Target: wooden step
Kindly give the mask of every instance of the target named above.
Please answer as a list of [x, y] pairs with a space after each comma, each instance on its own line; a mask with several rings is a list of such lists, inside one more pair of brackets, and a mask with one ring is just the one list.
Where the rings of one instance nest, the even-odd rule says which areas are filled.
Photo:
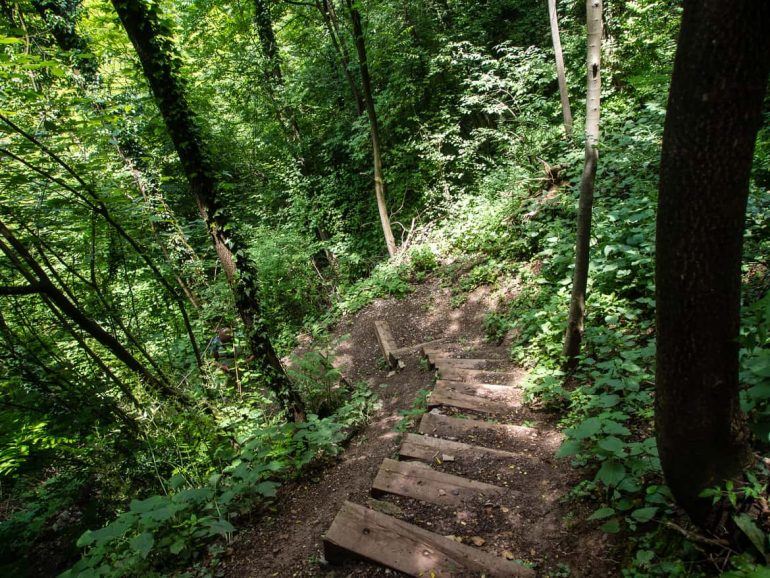
[[445, 387], [466, 395], [472, 395], [486, 399], [508, 403], [520, 404], [523, 397], [523, 389], [513, 386], [499, 384], [479, 383], [474, 383], [443, 379], [439, 379], [436, 383], [436, 387]]
[[396, 354], [394, 353], [398, 348], [387, 321], [381, 320], [376, 320], [374, 324], [376, 336], [384, 358], [390, 367], [395, 369], [399, 367], [399, 360]]
[[494, 460], [499, 459], [515, 459], [517, 455], [510, 452], [477, 446], [430, 436], [408, 433], [401, 444], [399, 455], [404, 458], [422, 460], [432, 464], [443, 461], [450, 456], [454, 459], [473, 458], [481, 458]]
[[465, 369], [484, 369], [500, 363], [500, 360], [494, 360], [478, 358], [473, 359], [469, 358], [457, 358], [441, 354], [439, 355], [433, 355], [429, 356], [428, 360], [432, 368], [440, 365], [443, 367]]
[[500, 495], [510, 491], [504, 488], [436, 471], [419, 462], [402, 462], [390, 459], [384, 459], [372, 486], [372, 496], [388, 493], [442, 505], [458, 505], [480, 496], [486, 498]]
[[439, 361], [436, 366], [441, 378], [457, 381], [482, 381], [507, 385], [515, 385], [520, 383], [523, 379], [525, 375], [525, 371], [501, 372], [479, 369], [471, 369], [448, 366]]
[[495, 414], [505, 414], [521, 406], [522, 396], [521, 390], [510, 386], [489, 384], [477, 384], [439, 380], [430, 395], [427, 401], [428, 408], [447, 406], [484, 413]]
[[457, 542], [384, 514], [350, 502], [345, 502], [324, 538], [324, 552], [326, 560], [332, 563], [338, 563], [344, 560], [350, 553], [415, 577], [457, 578], [461, 576], [513, 577], [534, 578], [535, 572], [516, 563]]
[[422, 434], [438, 436], [445, 438], [457, 438], [478, 436], [483, 437], [487, 434], [495, 434], [503, 438], [509, 438], [513, 444], [516, 439], [523, 440], [530, 440], [539, 436], [537, 429], [521, 426], [491, 423], [478, 420], [462, 419], [452, 417], [430, 412], [423, 415], [420, 422], [418, 430]]

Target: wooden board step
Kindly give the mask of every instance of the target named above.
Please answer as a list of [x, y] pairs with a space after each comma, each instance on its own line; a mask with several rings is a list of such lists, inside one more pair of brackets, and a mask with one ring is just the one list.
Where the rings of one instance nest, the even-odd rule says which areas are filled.
[[538, 437], [539, 433], [535, 428], [513, 425], [491, 423], [478, 420], [462, 419], [431, 412], [422, 415], [418, 430], [421, 434], [459, 439], [457, 438], [478, 436], [483, 437], [487, 434], [496, 434], [502, 438], [508, 438], [512, 442], [516, 440], [530, 440]]
[[504, 414], [521, 407], [522, 393], [520, 389], [505, 385], [479, 384], [439, 380], [430, 395], [427, 401], [428, 408], [447, 406], [484, 413], [495, 414]]
[[485, 369], [502, 362], [502, 360], [495, 360], [483, 358], [457, 358], [442, 354], [431, 355], [427, 358], [431, 367], [435, 367], [439, 365], [452, 368], [467, 369]]
[[507, 404], [513, 404], [518, 406], [521, 402], [523, 397], [523, 389], [507, 385], [482, 383], [473, 383], [443, 379], [439, 379], [436, 383], [436, 388], [447, 388], [465, 395], [470, 395]]
[[535, 572], [518, 564], [420, 528], [387, 515], [350, 502], [345, 502], [333, 522], [324, 539], [324, 552], [326, 560], [332, 563], [340, 563], [350, 554], [369, 560], [415, 577], [437, 576], [443, 578], [453, 578], [472, 575], [499, 578], [505, 577], [534, 578]]
[[430, 436], [407, 433], [400, 447], [399, 454], [402, 458], [415, 459], [433, 463], [445, 461], [450, 455], [452, 459], [475, 458], [481, 458], [493, 460], [513, 459], [519, 457], [511, 452], [477, 446]]
[[456, 381], [482, 381], [507, 385], [515, 385], [520, 383], [525, 375], [525, 371], [502, 372], [480, 369], [472, 369], [456, 367], [450, 365], [446, 365], [439, 361], [436, 366], [441, 378]]
[[394, 369], [399, 367], [399, 360], [396, 354], [394, 353], [398, 348], [387, 321], [381, 320], [376, 320], [374, 324], [376, 336], [384, 357], [389, 366]]
[[385, 458], [372, 485], [372, 496], [380, 495], [384, 493], [388, 493], [442, 505], [458, 505], [478, 497], [490, 498], [510, 491], [508, 489], [436, 471], [419, 462], [402, 462]]

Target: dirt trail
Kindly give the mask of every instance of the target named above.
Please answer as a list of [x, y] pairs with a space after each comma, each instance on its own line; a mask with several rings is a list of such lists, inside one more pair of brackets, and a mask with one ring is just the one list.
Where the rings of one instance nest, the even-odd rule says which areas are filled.
[[[431, 388], [436, 374], [419, 361], [417, 353], [404, 357], [406, 367], [390, 377], [381, 360], [373, 326], [374, 320], [387, 319], [399, 346], [446, 337], [458, 348], [479, 356], [507, 358], [507, 346], [491, 346], [484, 341], [483, 317], [495, 308], [501, 295], [490, 292], [488, 288], [478, 288], [459, 309], [450, 307], [450, 292], [434, 280], [423, 284], [403, 300], [378, 300], [362, 311], [340, 323], [335, 332], [337, 338], [348, 336], [336, 349], [336, 363], [350, 382], [365, 381], [378, 394], [383, 405], [366, 428], [353, 438], [336, 463], [302, 481], [282, 487], [273, 511], [255, 518], [250, 527], [238, 533], [223, 567], [228, 577], [348, 577], [395, 576], [399, 573], [364, 562], [350, 562], [341, 566], [329, 566], [323, 558], [322, 537], [345, 500], [366, 505], [372, 482], [384, 458], [395, 458], [402, 437], [394, 428], [401, 418], [398, 411], [411, 408], [420, 390]], [[559, 499], [580, 479], [566, 462], [553, 459], [559, 438], [550, 416], [528, 410], [518, 418], [538, 428], [539, 435], [522, 445], [522, 463], [511, 464], [505, 484], [522, 492], [519, 502], [509, 509], [511, 514], [486, 523], [485, 531], [501, 535], [504, 543], [516, 548], [516, 557], [535, 564], [540, 576], [616, 576], [618, 568], [607, 558], [604, 534], [578, 526], [585, 515]], [[394, 500], [411, 522], [448, 533], [455, 533], [447, 521], [447, 512], [402, 500]], [[480, 466], [475, 476], [494, 475]]]

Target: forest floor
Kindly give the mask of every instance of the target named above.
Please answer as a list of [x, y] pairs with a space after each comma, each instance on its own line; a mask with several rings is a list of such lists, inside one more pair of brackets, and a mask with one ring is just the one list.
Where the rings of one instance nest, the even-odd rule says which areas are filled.
[[[334, 330], [333, 339], [338, 340], [335, 363], [350, 382], [365, 381], [379, 396], [381, 405], [367, 427], [353, 437], [334, 463], [282, 488], [272, 509], [239, 522], [244, 529], [237, 533], [223, 567], [226, 577], [349, 577], [394, 576], [399, 573], [362, 561], [352, 561], [340, 566], [330, 566], [323, 557], [323, 536], [346, 499], [365, 506], [370, 501], [369, 491], [383, 459], [396, 457], [402, 435], [396, 428], [402, 418], [400, 411], [412, 409], [421, 391], [432, 387], [436, 374], [420, 361], [418, 352], [404, 357], [406, 368], [394, 373], [384, 367], [373, 326], [375, 320], [387, 319], [399, 347], [444, 338], [475, 357], [489, 356], [507, 359], [508, 344], [491, 345], [484, 340], [484, 317], [515, 289], [492, 290], [482, 286], [471, 293], [464, 304], [454, 309], [450, 304], [451, 292], [436, 279], [429, 279], [403, 299], [379, 299], [356, 314], [343, 319]], [[538, 430], [518, 448], [499, 448], [522, 453], [521, 462], [512, 464], [503, 484], [510, 487], [517, 503], [510, 508], [502, 508], [508, 515], [487, 516], [482, 525], [488, 548], [503, 544], [515, 557], [532, 565], [541, 577], [617, 576], [620, 570], [612, 555], [614, 548], [607, 535], [596, 529], [596, 524], [584, 521], [591, 511], [579, 503], [565, 501], [564, 497], [581, 478], [566, 460], [558, 460], [553, 456], [561, 440], [552, 414], [526, 408], [517, 412], [517, 420]], [[469, 522], [467, 527], [452, 528], [458, 520], [435, 506], [398, 499], [390, 501], [407, 521], [445, 535], [472, 532], [481, 521]], [[499, 473], [485, 472], [483, 463], [473, 477], [480, 480], [492, 475], [501, 484]], [[405, 431], [416, 431], [414, 423]]]

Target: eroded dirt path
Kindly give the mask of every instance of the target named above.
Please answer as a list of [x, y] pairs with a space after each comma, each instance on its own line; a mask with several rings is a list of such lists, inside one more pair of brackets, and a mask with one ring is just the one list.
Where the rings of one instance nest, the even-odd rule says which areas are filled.
[[[378, 319], [387, 319], [400, 347], [446, 337], [459, 355], [472, 352], [474, 357], [507, 358], [507, 346], [492, 346], [484, 341], [483, 316], [494, 309], [502, 296], [482, 287], [471, 294], [464, 306], [451, 308], [449, 291], [433, 280], [421, 286], [403, 300], [378, 300], [356, 315], [342, 321], [334, 333], [337, 338], [348, 336], [336, 349], [336, 363], [350, 382], [365, 381], [379, 395], [382, 405], [368, 426], [354, 437], [333, 465], [308, 475], [306, 480], [283, 486], [272, 511], [254, 518], [251, 526], [237, 534], [224, 568], [228, 577], [348, 577], [393, 576], [399, 573], [365, 562], [353, 562], [331, 567], [323, 558], [322, 537], [346, 499], [366, 506], [375, 475], [385, 458], [396, 458], [402, 435], [394, 429], [401, 419], [399, 411], [411, 408], [421, 389], [429, 389], [435, 381], [435, 372], [427, 368], [416, 352], [403, 358], [407, 367], [392, 375], [382, 363], [372, 323]], [[553, 416], [525, 409], [517, 412], [516, 421], [536, 428], [536, 433], [516, 442], [517, 447], [500, 447], [521, 455], [502, 472], [489, 470], [482, 460], [469, 471], [452, 471], [454, 464], [445, 464], [446, 471], [501, 484], [513, 490], [503, 505], [499, 504], [482, 519], [464, 521], [458, 511], [398, 498], [389, 499], [405, 520], [444, 535], [485, 535], [484, 548], [496, 554], [509, 551], [535, 568], [540, 576], [616, 576], [617, 568], [609, 558], [604, 535], [581, 522], [587, 514], [561, 499], [580, 478], [567, 463], [553, 458], [561, 436], [555, 429]], [[512, 440], [467, 440], [481, 445], [508, 446]], [[505, 361], [500, 369], [516, 370]]]

